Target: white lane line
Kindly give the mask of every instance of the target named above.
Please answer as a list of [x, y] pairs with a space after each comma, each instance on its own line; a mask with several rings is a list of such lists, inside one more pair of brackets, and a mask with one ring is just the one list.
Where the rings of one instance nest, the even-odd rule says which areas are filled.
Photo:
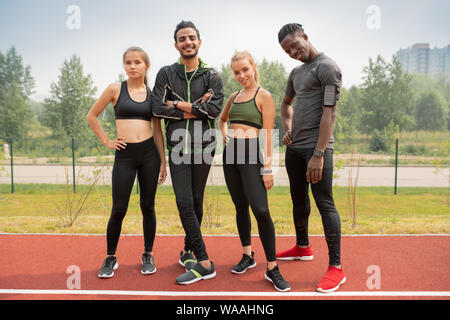
[[[450, 234], [342, 234], [341, 237], [405, 237], [450, 237]], [[72, 233], [1, 233], [0, 231], [0, 236], [4, 235], [5, 236], [83, 236], [83, 237], [87, 236], [102, 237], [106, 236], [106, 234], [92, 234], [78, 233], [80, 234]], [[238, 237], [238, 235], [229, 234], [217, 235], [212, 235], [204, 234], [203, 237]], [[177, 234], [156, 234], [156, 236], [161, 237], [185, 237], [185, 235]], [[142, 237], [144, 234], [121, 234], [121, 237]], [[283, 235], [280, 234], [275, 237], [295, 237], [295, 235]], [[311, 234], [310, 237], [324, 237], [324, 235], [316, 234]], [[251, 237], [259, 237], [259, 234], [252, 234]]]
[[203, 297], [254, 297], [450, 297], [450, 291], [339, 291], [327, 294], [315, 292], [252, 292], [230, 291], [177, 291], [137, 291], [115, 290], [51, 290], [29, 289], [0, 289], [0, 294], [38, 294], [67, 295], [114, 295], [137, 296], [159, 296], [178, 297], [182, 296]]

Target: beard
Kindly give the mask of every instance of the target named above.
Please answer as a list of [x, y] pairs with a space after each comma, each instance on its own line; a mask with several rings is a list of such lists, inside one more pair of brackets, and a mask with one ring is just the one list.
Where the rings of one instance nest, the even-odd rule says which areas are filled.
[[198, 51], [199, 51], [197, 47], [196, 48], [192, 48], [194, 52], [190, 54], [184, 54], [183, 51], [180, 51], [180, 55], [185, 59], [190, 59], [194, 58], [198, 55]]
[[182, 54], [182, 53], [180, 54], [182, 58], [183, 57], [185, 59], [190, 59], [194, 58], [198, 55], [198, 51], [194, 51], [196, 52], [192, 54]]

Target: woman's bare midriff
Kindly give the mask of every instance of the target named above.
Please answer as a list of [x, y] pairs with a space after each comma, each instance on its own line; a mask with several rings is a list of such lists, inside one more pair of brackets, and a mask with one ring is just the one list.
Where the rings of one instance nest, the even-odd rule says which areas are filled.
[[137, 119], [116, 119], [117, 136], [125, 138], [125, 142], [132, 143], [136, 143], [144, 141], [152, 137], [153, 135], [151, 127], [150, 121], [143, 120]]
[[233, 138], [241, 138], [239, 139], [248, 138], [257, 138], [259, 134], [259, 129], [249, 126], [241, 124], [239, 124], [233, 123], [235, 124], [231, 124], [230, 129], [232, 130], [228, 130], [228, 135]]

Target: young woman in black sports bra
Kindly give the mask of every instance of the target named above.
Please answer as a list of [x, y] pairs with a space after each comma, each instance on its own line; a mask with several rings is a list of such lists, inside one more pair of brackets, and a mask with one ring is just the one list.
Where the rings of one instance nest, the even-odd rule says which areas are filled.
[[[271, 94], [266, 90], [260, 87], [258, 81], [259, 76], [257, 66], [249, 52], [236, 52], [231, 61], [231, 67], [236, 79], [242, 87], [240, 91], [233, 93], [228, 100], [219, 119], [218, 125], [223, 135], [226, 146], [223, 155], [223, 167], [226, 183], [236, 210], [236, 219], [238, 231], [244, 251], [243, 257], [239, 263], [231, 268], [232, 273], [240, 274], [256, 265], [251, 246], [251, 222], [249, 212], [250, 205], [258, 224], [259, 235], [264, 249], [267, 261], [267, 270], [264, 277], [273, 283], [276, 289], [280, 291], [290, 291], [290, 285], [281, 275], [276, 262], [275, 233], [274, 226], [268, 206], [267, 192], [273, 185], [273, 176], [271, 168], [272, 134], [275, 118], [275, 105]], [[259, 130], [264, 129], [265, 139], [265, 159], [261, 159], [259, 147]], [[226, 127], [230, 120], [230, 130]]]
[[[107, 228], [107, 256], [98, 275], [101, 278], [111, 278], [118, 267], [117, 260], [115, 256], [124, 217], [127, 211], [131, 191], [137, 174], [140, 188], [140, 205], [143, 217], [144, 249], [141, 274], [150, 274], [155, 272], [156, 268], [153, 257], [153, 245], [156, 229], [156, 220], [154, 208], [154, 203], [157, 185], [163, 183], [166, 177], [166, 164], [164, 150], [164, 140], [160, 120], [152, 117], [152, 102], [153, 98], [147, 82], [147, 73], [151, 64], [147, 55], [140, 47], [132, 47], [125, 51], [123, 58], [124, 67], [128, 77], [126, 81], [109, 85], [87, 114], [87, 120], [90, 126], [100, 140], [107, 148], [115, 150], [115, 158], [112, 173], [112, 209]], [[117, 138], [110, 140], [101, 127], [98, 117], [109, 103], [113, 104], [115, 113], [117, 134]]]

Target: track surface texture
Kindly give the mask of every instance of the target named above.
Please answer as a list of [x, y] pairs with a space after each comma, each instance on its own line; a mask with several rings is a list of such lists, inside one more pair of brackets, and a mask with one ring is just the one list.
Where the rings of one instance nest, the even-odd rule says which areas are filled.
[[[239, 261], [242, 255], [242, 250], [238, 236], [204, 236], [207, 251], [216, 268], [216, 278], [195, 283], [191, 285], [178, 285], [174, 279], [185, 271], [178, 263], [179, 253], [184, 244], [183, 236], [172, 236], [156, 235], [154, 253], [157, 272], [151, 275], [140, 275], [143, 236], [122, 235], [120, 239], [117, 254], [119, 267], [112, 279], [99, 279], [97, 275], [105, 256], [106, 240], [104, 235], [34, 235], [0, 234], [0, 300], [57, 299], [94, 299], [109, 300], [113, 299], [208, 300], [246, 300], [365, 299], [415, 299], [450, 299], [450, 235], [420, 235], [416, 236], [384, 235], [342, 236], [341, 259], [348, 281], [335, 293], [323, 294], [315, 292], [315, 287], [328, 268], [328, 250], [323, 236], [310, 236], [310, 242], [315, 254], [313, 261], [279, 261], [280, 272], [291, 285], [292, 291], [285, 293], [276, 291], [271, 283], [264, 278], [266, 263], [259, 237], [252, 237], [252, 244], [257, 266], [240, 275], [231, 274], [231, 267]], [[277, 236], [277, 250], [287, 249], [295, 245], [295, 236]]]

